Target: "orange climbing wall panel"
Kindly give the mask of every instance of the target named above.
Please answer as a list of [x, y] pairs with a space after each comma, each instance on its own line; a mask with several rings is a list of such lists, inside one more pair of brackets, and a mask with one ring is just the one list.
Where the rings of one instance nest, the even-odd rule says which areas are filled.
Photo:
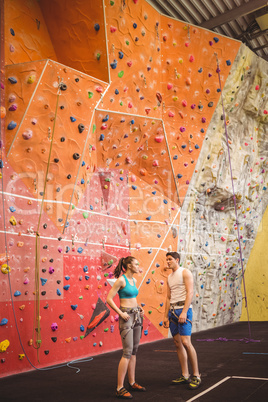
[[[94, 154], [91, 147], [96, 143], [93, 134], [93, 126], [94, 108], [100, 99], [101, 93], [107, 85], [102, 82], [52, 61], [43, 61], [16, 65], [7, 67], [6, 105], [8, 112], [6, 117], [7, 127], [6, 143], [8, 159], [16, 171], [35, 197], [42, 198], [46, 170], [49, 163], [46, 194], [45, 198], [57, 201], [45, 204], [45, 210], [58, 227], [62, 228], [69, 211], [69, 203], [76, 205], [86, 188], [88, 176], [94, 169]], [[50, 154], [52, 136], [53, 142]]]
[[223, 87], [241, 43], [219, 35], [212, 32], [161, 16], [162, 66], [162, 92], [165, 105], [163, 112], [163, 119], [167, 135], [176, 175], [180, 175], [178, 182], [180, 198], [182, 202], [187, 191], [209, 123], [220, 98], [219, 81], [217, 70], [217, 58], [220, 64], [221, 86]]
[[36, 0], [16, 0], [8, 1], [4, 1], [5, 23], [5, 65], [14, 64], [50, 58], [54, 60], [58, 60], [56, 56], [39, 4]]
[[43, 14], [57, 57], [58, 61], [77, 70], [107, 82], [109, 81], [107, 61], [106, 41], [105, 32], [103, 1], [55, 0], [41, 0], [39, 4]]
[[107, 38], [111, 84], [103, 103], [100, 107], [106, 110], [112, 110], [130, 114], [147, 115], [151, 117], [161, 117], [161, 104], [156, 95], [161, 93], [161, 65], [160, 38], [159, 34], [160, 30], [160, 15], [148, 4], [144, 1], [141, 7], [136, 4], [132, 1], [122, 2], [115, 2], [105, 1], [106, 6]]

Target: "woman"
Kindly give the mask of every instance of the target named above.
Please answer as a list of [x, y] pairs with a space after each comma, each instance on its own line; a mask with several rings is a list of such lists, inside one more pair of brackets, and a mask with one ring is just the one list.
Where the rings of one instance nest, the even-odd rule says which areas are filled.
[[[146, 389], [135, 382], [136, 355], [142, 331], [142, 324], [144, 313], [143, 309], [138, 306], [136, 297], [138, 294], [138, 290], [136, 286], [136, 279], [132, 276], [139, 272], [139, 263], [134, 257], [129, 256], [125, 258], [121, 258], [117, 266], [114, 271], [114, 275], [117, 279], [107, 297], [107, 302], [112, 309], [119, 315], [119, 326], [123, 349], [123, 355], [119, 363], [118, 370], [118, 379], [116, 395], [118, 398], [125, 399], [131, 399], [132, 397], [131, 393], [124, 388], [124, 381], [127, 371], [130, 388], [133, 391], [146, 391]], [[117, 293], [119, 294], [120, 302], [120, 307], [119, 309], [113, 300]], [[119, 275], [123, 272], [122, 276]]]

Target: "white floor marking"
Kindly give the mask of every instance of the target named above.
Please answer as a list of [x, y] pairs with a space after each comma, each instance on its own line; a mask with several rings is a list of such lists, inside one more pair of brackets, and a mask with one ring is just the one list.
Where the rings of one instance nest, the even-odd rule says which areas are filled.
[[209, 392], [213, 389], [217, 387], [224, 382], [230, 379], [240, 379], [253, 380], [257, 380], [268, 381], [268, 378], [249, 377], [232, 376], [228, 376], [223, 379], [209, 388], [202, 392], [190, 399], [185, 402], [191, 402], [197, 399], [203, 395]]

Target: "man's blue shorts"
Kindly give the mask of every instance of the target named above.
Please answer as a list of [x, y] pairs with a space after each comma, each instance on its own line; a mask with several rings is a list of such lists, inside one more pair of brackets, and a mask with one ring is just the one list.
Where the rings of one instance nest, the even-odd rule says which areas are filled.
[[187, 319], [185, 323], [181, 323], [179, 322], [177, 317], [179, 317], [183, 309], [184, 308], [179, 308], [181, 309], [175, 309], [174, 311], [176, 315], [174, 315], [170, 310], [168, 316], [170, 325], [169, 326], [171, 333], [173, 337], [178, 333], [182, 336], [189, 336], [191, 335], [192, 325], [192, 316], [193, 318], [192, 308], [189, 308], [187, 314]]

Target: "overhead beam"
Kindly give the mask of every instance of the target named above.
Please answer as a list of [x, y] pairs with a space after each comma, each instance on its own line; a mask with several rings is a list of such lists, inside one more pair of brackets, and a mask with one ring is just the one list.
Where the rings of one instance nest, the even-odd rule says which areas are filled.
[[257, 51], [264, 49], [268, 47], [268, 43], [265, 43], [267, 44], [258, 47], [252, 48], [252, 51], [256, 52]]
[[216, 17], [210, 19], [199, 25], [202, 27], [208, 29], [212, 29], [214, 28], [222, 25], [238, 18], [251, 13], [267, 5], [267, 0], [250, 0], [249, 2], [244, 4]]

